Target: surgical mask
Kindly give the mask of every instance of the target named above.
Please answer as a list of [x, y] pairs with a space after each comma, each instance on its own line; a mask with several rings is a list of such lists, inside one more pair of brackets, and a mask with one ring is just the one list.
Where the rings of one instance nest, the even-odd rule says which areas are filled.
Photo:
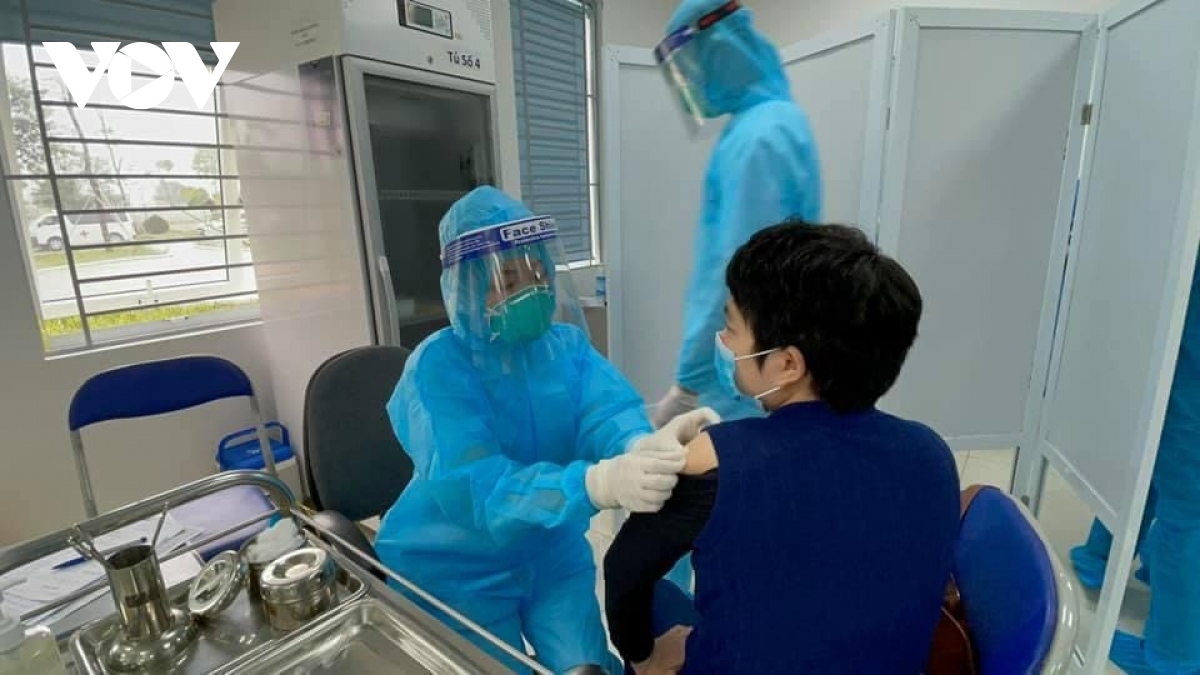
[[731, 349], [721, 340], [721, 332], [716, 332], [715, 337], [714, 364], [719, 384], [724, 388], [727, 393], [736, 398], [751, 397], [759, 410], [765, 410], [762, 399], [780, 390], [782, 386], [776, 386], [758, 394], [746, 394], [738, 388], [735, 375], [737, 362], [770, 354], [780, 350], [778, 348], [770, 349], [743, 356], [735, 356]]
[[521, 344], [530, 342], [542, 336], [550, 327], [555, 310], [555, 300], [550, 287], [538, 285], [525, 288], [489, 310], [489, 327], [494, 339], [507, 344]]

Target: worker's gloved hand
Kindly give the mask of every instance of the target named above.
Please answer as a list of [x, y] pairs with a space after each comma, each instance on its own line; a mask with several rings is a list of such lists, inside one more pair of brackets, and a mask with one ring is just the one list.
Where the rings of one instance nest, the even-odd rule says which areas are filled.
[[692, 392], [687, 391], [676, 385], [672, 385], [669, 391], [658, 403], [651, 420], [653, 425], [657, 430], [661, 428], [675, 417], [697, 409], [700, 403], [699, 396]]
[[604, 509], [621, 507], [633, 512], [657, 512], [670, 497], [677, 480], [677, 475], [686, 463], [685, 445], [695, 438], [707, 426], [721, 421], [713, 409], [703, 408], [676, 417], [653, 434], [640, 437], [631, 442], [628, 451], [623, 455], [600, 462], [589, 469], [586, 476], [586, 486], [590, 499], [597, 508]]
[[682, 455], [685, 446], [693, 440], [707, 427], [721, 422], [720, 416], [711, 408], [706, 407], [693, 410], [674, 416], [665, 422], [654, 434], [642, 437], [631, 443], [630, 452], [637, 453], [654, 453], [666, 455], [678, 452]]
[[680, 450], [663, 453], [649, 451], [641, 453], [631, 452], [598, 462], [587, 470], [585, 484], [589, 498], [598, 509], [624, 508], [632, 512], [658, 512], [670, 496], [678, 480], [677, 474], [685, 465], [684, 453]]

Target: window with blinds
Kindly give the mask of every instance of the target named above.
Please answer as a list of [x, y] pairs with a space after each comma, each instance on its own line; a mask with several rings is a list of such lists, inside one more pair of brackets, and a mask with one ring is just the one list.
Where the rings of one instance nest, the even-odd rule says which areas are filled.
[[596, 129], [593, 46], [595, 42], [594, 4], [589, 1], [581, 3], [570, 0], [511, 0], [511, 9], [522, 198], [536, 213], [555, 216], [566, 254], [571, 263], [588, 263], [598, 261], [598, 213], [595, 151]]
[[[129, 109], [110, 92], [107, 77], [101, 78], [85, 108], [78, 108], [42, 42], [54, 41], [74, 43], [89, 70], [98, 65], [90, 42], [191, 42], [210, 68], [217, 61], [208, 44], [215, 39], [209, 0], [0, 0], [0, 80], [6, 92], [0, 99], [4, 179], [13, 219], [26, 246], [30, 282], [47, 353], [61, 352], [257, 318], [258, 303], [234, 154], [220, 107], [220, 85], [205, 108], [199, 109], [178, 77], [164, 103], [150, 110]], [[131, 60], [133, 92], [158, 79], [158, 74]]]

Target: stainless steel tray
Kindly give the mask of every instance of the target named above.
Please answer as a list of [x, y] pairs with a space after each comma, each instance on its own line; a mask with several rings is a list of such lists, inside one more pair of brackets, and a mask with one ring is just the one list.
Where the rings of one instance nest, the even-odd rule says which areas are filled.
[[[254, 656], [256, 652], [295, 633], [284, 634], [269, 625], [260, 604], [251, 600], [244, 589], [232, 605], [215, 620], [201, 622], [198, 638], [175, 666], [150, 672], [156, 674], [185, 675], [220, 672], [236, 672], [238, 664]], [[77, 672], [89, 675], [108, 675], [112, 672], [104, 664], [100, 655], [120, 629], [116, 614], [81, 628], [69, 641]], [[335, 554], [339, 567], [337, 582], [337, 607], [353, 601], [365, 594], [365, 583], [343, 565], [341, 557]], [[186, 609], [188, 584], [182, 584], [170, 590], [172, 606]], [[328, 613], [312, 620], [320, 623]]]
[[345, 605], [325, 615], [316, 622], [240, 664], [236, 672], [287, 675], [306, 675], [324, 673], [355, 675], [391, 674], [418, 675], [426, 673], [474, 675], [479, 671], [471, 668], [468, 661], [455, 659], [456, 650], [453, 645], [422, 629], [385, 603], [370, 596]]

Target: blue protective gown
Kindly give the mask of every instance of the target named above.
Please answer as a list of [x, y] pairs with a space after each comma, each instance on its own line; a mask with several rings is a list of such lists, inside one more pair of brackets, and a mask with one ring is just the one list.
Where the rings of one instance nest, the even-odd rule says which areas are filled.
[[[1125, 634], [1118, 633], [1112, 649], [1112, 660], [1129, 673], [1179, 674], [1200, 672], [1200, 270], [1199, 266], [1194, 277], [1171, 391], [1152, 480], [1152, 490], [1143, 524], [1145, 538], [1140, 547], [1143, 561], [1148, 569], [1152, 592], [1144, 642]], [[1106, 560], [1112, 537], [1098, 521], [1087, 544], [1072, 554], [1078, 567], [1081, 554]]]
[[[487, 276], [451, 268], [442, 274], [443, 293], [453, 326], [426, 339], [411, 356], [387, 409], [397, 437], [416, 465], [413, 480], [384, 518], [375, 546], [383, 563], [523, 652], [522, 636], [530, 642], [539, 660], [557, 673], [583, 663], [614, 667], [596, 597], [593, 552], [584, 536], [596, 511], [585, 490], [584, 473], [594, 462], [623, 453], [632, 440], [651, 431], [642, 400], [629, 383], [592, 348], [585, 333], [572, 325], [556, 324], [542, 337], [521, 347], [504, 347], [476, 333], [483, 312], [481, 288], [466, 288]], [[464, 198], [443, 219], [440, 232], [443, 245], [464, 232], [533, 215], [524, 207], [494, 188], [480, 188]], [[512, 667], [500, 652], [465, 631], [461, 631]]]
[[[714, 149], [705, 177], [703, 210], [694, 240], [693, 263], [684, 304], [684, 327], [676, 374], [677, 384], [700, 395], [702, 405], [711, 406], [726, 420], [762, 414], [752, 403], [734, 398], [718, 384], [713, 365], [714, 334], [722, 328], [726, 297], [725, 270], [735, 251], [758, 231], [789, 218], [818, 222], [821, 212], [821, 185], [817, 150], [807, 116], [793, 100], [779, 55], [773, 45], [752, 26], [750, 10], [742, 9], [698, 33], [687, 57], [696, 59], [701, 81], [695, 82], [712, 117], [731, 116]], [[695, 21], [726, 3], [721, 0], [684, 0], [668, 23], [668, 34]]]

